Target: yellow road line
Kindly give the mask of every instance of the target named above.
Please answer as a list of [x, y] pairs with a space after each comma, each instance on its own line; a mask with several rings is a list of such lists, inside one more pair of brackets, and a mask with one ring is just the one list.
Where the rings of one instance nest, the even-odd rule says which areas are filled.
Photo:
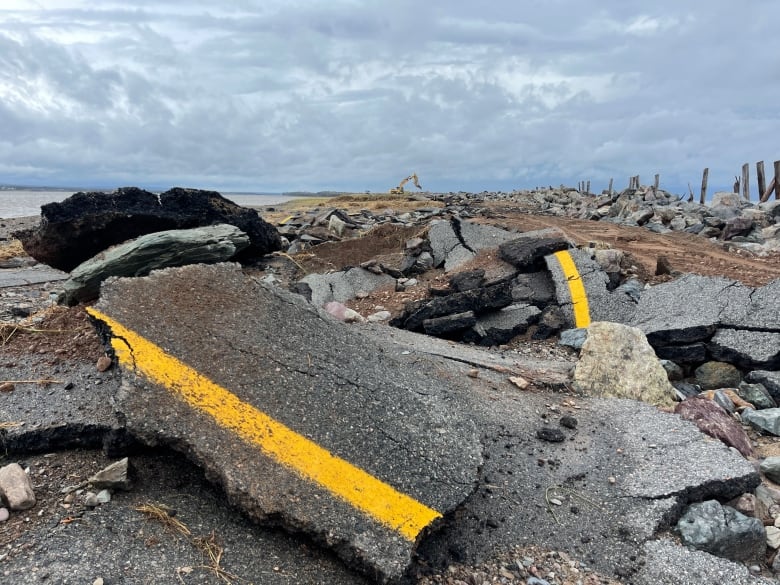
[[554, 254], [560, 265], [567, 280], [571, 298], [575, 321], [575, 326], [579, 328], [588, 327], [591, 321], [587, 296], [581, 277], [569, 252], [565, 250], [561, 250]]
[[420, 532], [441, 514], [335, 455], [245, 402], [135, 332], [94, 308], [87, 308], [90, 314], [110, 327], [112, 334], [111, 343], [119, 361], [127, 367], [133, 368], [153, 382], [164, 386], [195, 408], [209, 415], [220, 425], [232, 431], [280, 464], [291, 469], [304, 478], [316, 483], [382, 524], [398, 532], [409, 541], [415, 541]]

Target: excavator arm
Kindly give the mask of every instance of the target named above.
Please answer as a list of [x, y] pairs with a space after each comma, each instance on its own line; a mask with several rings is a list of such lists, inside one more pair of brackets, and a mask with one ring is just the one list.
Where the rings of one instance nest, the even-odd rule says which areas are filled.
[[417, 188], [421, 190], [422, 188], [419, 183], [416, 173], [414, 173], [407, 177], [400, 182], [398, 186], [390, 189], [390, 194], [402, 194], [405, 192], [404, 189], [405, 184], [411, 180]]

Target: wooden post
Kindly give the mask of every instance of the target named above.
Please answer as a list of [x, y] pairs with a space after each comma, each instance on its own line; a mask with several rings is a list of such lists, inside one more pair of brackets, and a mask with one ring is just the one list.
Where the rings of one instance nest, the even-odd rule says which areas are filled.
[[613, 178], [610, 178], [609, 183], [608, 190], [608, 194], [611, 196], [613, 193]]
[[692, 202], [694, 198], [694, 196], [692, 188], [690, 182], [688, 184], [689, 195], [687, 201], [688, 202]]
[[590, 181], [589, 179], [586, 183], [586, 194], [590, 194]]
[[756, 163], [757, 182], [758, 190], [758, 197], [761, 198], [766, 191], [766, 187], [764, 165], [764, 161], [760, 161]]
[[739, 176], [735, 176], [735, 181], [733, 185], [733, 192], [737, 194], [741, 193], [740, 192], [740, 178]]
[[635, 177], [635, 188], [638, 189], [640, 188], [640, 177], [641, 176], [637, 175]]
[[653, 190], [654, 196], [657, 192], [659, 187], [660, 176], [659, 174], [655, 174], [654, 179]]
[[775, 194], [775, 199], [780, 201], [780, 161], [774, 161], [774, 172]]
[[707, 189], [708, 179], [709, 168], [705, 168], [703, 172], [702, 182], [701, 185], [700, 204], [704, 205], [706, 198], [706, 193]]
[[741, 180], [743, 196], [747, 201], [750, 201], [749, 175], [749, 164], [745, 163], [742, 167], [742, 180]]
[[776, 179], [777, 178], [773, 177], [770, 182], [768, 186], [762, 195], [760, 199], [760, 203], [763, 203], [767, 201], [772, 193], [775, 191], [776, 183]]

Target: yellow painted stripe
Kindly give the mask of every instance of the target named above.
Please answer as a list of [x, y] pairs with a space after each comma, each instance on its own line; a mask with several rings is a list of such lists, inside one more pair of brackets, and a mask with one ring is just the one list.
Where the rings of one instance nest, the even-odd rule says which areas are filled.
[[571, 298], [575, 321], [575, 326], [579, 328], [589, 327], [591, 321], [587, 296], [581, 277], [569, 252], [565, 250], [561, 250], [554, 254], [560, 265], [567, 280]]
[[422, 530], [442, 514], [437, 512], [337, 456], [250, 405], [180, 361], [143, 337], [94, 308], [87, 308], [91, 315], [109, 326], [112, 332], [111, 343], [119, 361], [127, 367], [133, 368], [153, 382], [164, 386], [195, 408], [209, 415], [220, 425], [232, 431], [280, 464], [291, 469], [304, 478], [316, 483], [380, 523], [396, 531], [410, 541], [414, 541]]
[[293, 214], [283, 219], [279, 222], [279, 225], [284, 225], [288, 222], [294, 218]]

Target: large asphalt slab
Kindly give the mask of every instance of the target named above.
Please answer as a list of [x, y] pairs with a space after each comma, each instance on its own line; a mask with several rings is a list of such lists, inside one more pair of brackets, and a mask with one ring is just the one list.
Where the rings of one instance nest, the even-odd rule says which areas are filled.
[[[394, 524], [396, 517], [362, 508], [332, 485], [354, 480], [353, 493], [378, 489], [359, 474], [344, 476], [343, 466], [330, 471], [335, 456], [374, 479], [411, 501], [398, 504], [416, 514], [414, 504], [446, 516], [474, 491], [482, 458], [476, 428], [468, 413], [456, 407], [456, 397], [449, 385], [424, 371], [401, 367], [398, 361], [353, 329], [330, 318], [300, 298], [243, 275], [238, 265], [225, 265], [192, 266], [156, 272], [142, 279], [115, 279], [104, 284], [95, 314], [118, 352], [127, 379], [116, 405], [130, 433], [148, 445], [167, 445], [181, 451], [206, 470], [206, 474], [224, 488], [230, 501], [256, 520], [303, 532], [336, 551], [345, 561], [380, 580], [397, 579], [407, 570], [419, 536], [442, 522], [433, 517], [420, 521], [413, 531]], [[192, 392], [210, 394], [185, 401], [182, 391], [188, 380], [152, 381], [157, 362], [141, 353], [142, 342], [131, 336], [136, 333], [179, 362], [172, 376], [188, 367], [209, 379]], [[314, 443], [326, 451], [302, 450], [303, 455], [277, 453], [265, 443], [238, 434], [250, 423], [269, 441], [282, 440], [282, 450], [301, 441]], [[238, 402], [250, 405], [272, 419], [252, 419], [244, 406], [224, 417], [221, 408]], [[221, 405], [195, 408], [191, 405], [210, 401], [215, 392]], [[303, 438], [284, 443], [284, 426]]]

